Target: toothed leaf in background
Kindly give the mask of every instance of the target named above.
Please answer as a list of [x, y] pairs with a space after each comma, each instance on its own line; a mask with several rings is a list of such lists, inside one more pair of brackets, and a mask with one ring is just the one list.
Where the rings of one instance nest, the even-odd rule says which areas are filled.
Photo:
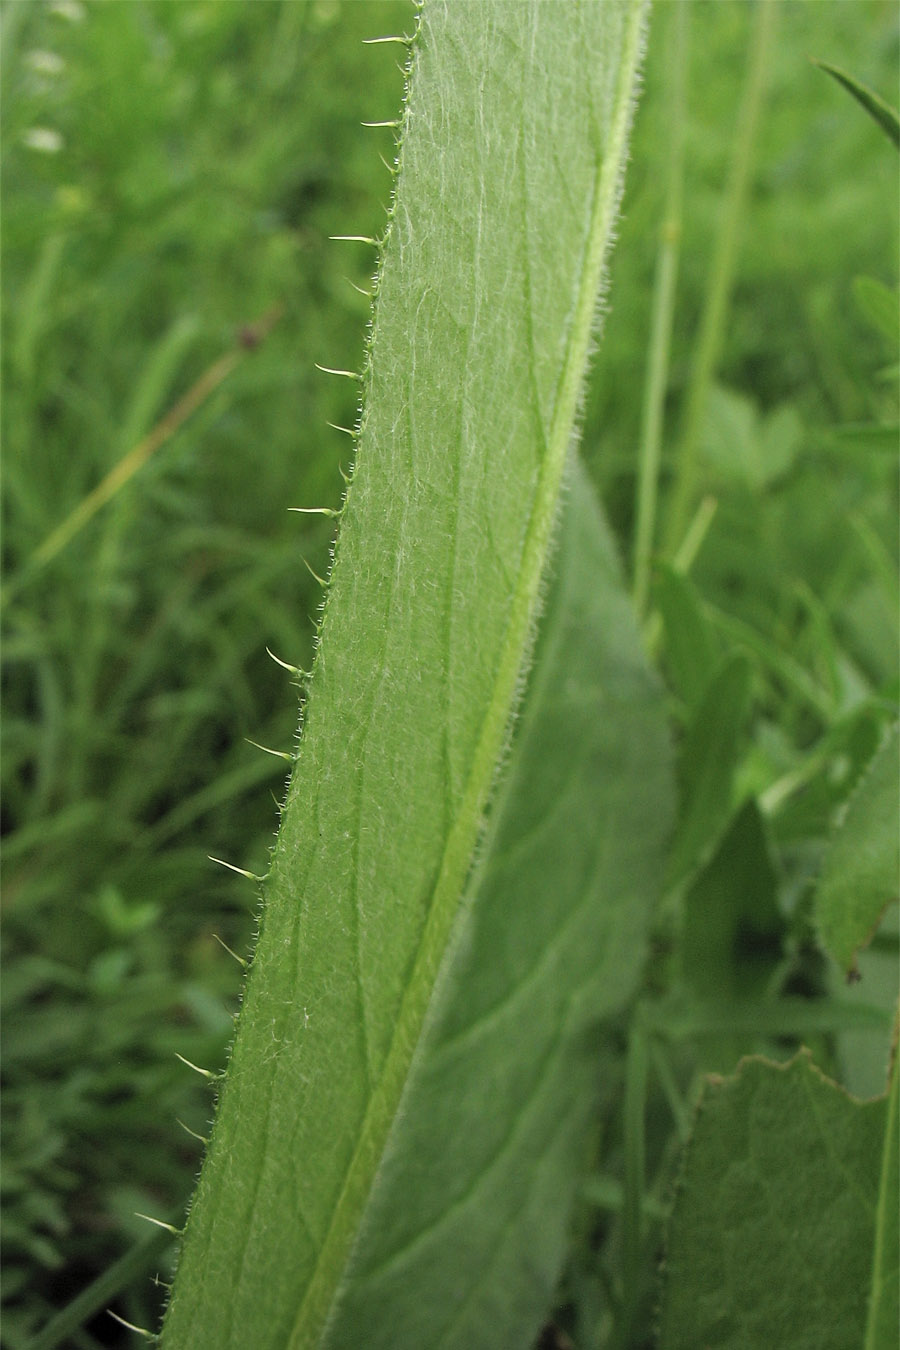
[[[719, 1350], [748, 1350], [770, 1345], [785, 1350], [841, 1350], [863, 1343], [872, 1291], [881, 1287], [875, 1237], [882, 1205], [896, 1202], [887, 1192], [893, 1165], [886, 1144], [888, 1098], [859, 1102], [820, 1073], [805, 1051], [783, 1066], [756, 1057], [743, 1061], [734, 1077], [710, 1080], [700, 1101], [669, 1226], [660, 1319], [660, 1350], [689, 1350], [714, 1345]], [[888, 1350], [882, 1342], [871, 1341], [866, 1350]]]
[[[192, 1210], [163, 1337], [165, 1349], [321, 1347], [354, 1250], [363, 1267], [389, 1236], [364, 1227], [376, 1187], [394, 1174], [386, 1161], [426, 1019], [439, 990], [457, 1017], [478, 1007], [478, 990], [437, 985], [453, 941], [532, 641], [607, 252], [616, 213], [645, 8], [632, 0], [557, 8], [537, 3], [456, 6], [435, 1], [421, 10], [402, 138], [402, 163], [380, 280], [356, 472], [344, 513], [295, 772], [265, 889], [262, 928], [214, 1133]], [[455, 1126], [474, 1158], [491, 1156], [500, 1129], [523, 1141], [522, 1163], [509, 1185], [541, 1178], [545, 1133], [526, 1143], [532, 1089], [522, 1082], [484, 1099], [480, 1079], [462, 1100], [429, 1101], [435, 1122], [467, 1103]], [[516, 1287], [492, 1289], [492, 1316], [468, 1345], [504, 1343], [502, 1316], [518, 1327], [517, 1288], [534, 1280], [548, 1292], [571, 1187], [546, 1198], [559, 1208], [540, 1217], [554, 1236], [531, 1271], [529, 1219], [507, 1194], [503, 1257], [518, 1220]], [[433, 1320], [464, 1319], [470, 1288], [464, 1250], [500, 1201], [489, 1193], [441, 1258], [452, 1308], [429, 1309]], [[535, 1025], [518, 1033], [550, 1048], [561, 1033], [577, 1035], [606, 999], [578, 1001], [586, 971], [567, 974], [572, 1008], [539, 999]], [[508, 923], [518, 929], [547, 923], [554, 896], [512, 897]], [[381, 1332], [392, 1330], [419, 1289], [403, 1284], [396, 1309], [379, 1304]], [[402, 1194], [413, 1228], [425, 1195], [404, 1183]], [[493, 1066], [497, 1076], [537, 1069], [529, 1056]], [[556, 1060], [539, 1115], [556, 1114]]]
[[896, 724], [872, 759], [871, 765], [848, 803], [845, 814], [834, 834], [824, 862], [816, 898], [816, 916], [823, 943], [844, 970], [853, 971], [858, 951], [870, 941], [888, 903], [897, 899], [900, 870], [900, 840], [897, 833], [900, 814], [900, 738]]

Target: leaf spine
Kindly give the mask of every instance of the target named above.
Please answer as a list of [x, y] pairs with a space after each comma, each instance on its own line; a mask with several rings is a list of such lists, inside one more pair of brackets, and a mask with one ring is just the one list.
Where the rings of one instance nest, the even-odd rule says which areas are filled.
[[182, 1063], [210, 1081], [218, 1081], [221, 1075], [200, 1067], [189, 1060], [176, 1051], [175, 1055]]
[[[214, 933], [211, 935], [220, 945], [230, 955], [245, 969], [249, 968], [249, 962], [240, 956], [224, 942], [218, 934]], [[194, 1136], [199, 1138], [201, 1136]]]
[[277, 757], [291, 763], [294, 761], [294, 756], [288, 752], [273, 749], [255, 741], [252, 738], [244, 737], [246, 743], [272, 756]]
[[181, 1231], [171, 1224], [141, 1212], [135, 1211], [135, 1216], [145, 1220], [154, 1225], [169, 1232], [175, 1236], [181, 1237]]
[[327, 581], [315, 572], [305, 557], [301, 555], [301, 559], [312, 577], [319, 583], [321, 587], [326, 588], [327, 586]]
[[316, 368], [323, 373], [339, 376], [351, 379], [357, 382], [361, 381], [361, 375], [357, 372], [341, 369], [325, 367], [316, 362], [314, 364]]
[[323, 508], [287, 508], [289, 512], [308, 514], [317, 514], [336, 519], [340, 517], [341, 511], [330, 508], [321, 507]]
[[295, 680], [310, 679], [311, 672], [306, 671], [299, 667], [283, 660], [276, 655], [266, 645], [265, 649], [267, 653], [274, 662], [289, 672]]
[[203, 1144], [204, 1146], [208, 1146], [209, 1142], [208, 1138], [196, 1132], [186, 1125], [180, 1118], [176, 1117], [176, 1123], [192, 1137]]
[[405, 35], [390, 35], [378, 37], [363, 39], [363, 45], [399, 44], [409, 48], [412, 44], [413, 39]]
[[111, 1309], [106, 1309], [108, 1315], [128, 1329], [152, 1343], [158, 1343], [158, 1336], [144, 1328], [138, 1326], [126, 1320]]
[[221, 865], [242, 876], [257, 883], [261, 883], [265, 878], [253, 873], [248, 870], [211, 855], [207, 855], [209, 860]]

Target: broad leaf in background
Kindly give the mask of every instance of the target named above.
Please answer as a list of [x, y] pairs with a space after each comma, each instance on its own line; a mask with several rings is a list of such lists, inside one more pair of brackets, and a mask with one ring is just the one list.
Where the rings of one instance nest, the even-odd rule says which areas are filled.
[[[435, 996], [456, 1008], [452, 1034], [462, 1036], [470, 1007], [485, 1024], [494, 994], [437, 983], [455, 937], [532, 643], [609, 241], [615, 221], [645, 12], [637, 0], [550, 6], [541, 3], [457, 5], [435, 1], [424, 6], [414, 41], [395, 202], [381, 265], [356, 469], [345, 505], [300, 748], [264, 893], [262, 928], [212, 1140], [191, 1213], [162, 1340], [165, 1348], [265, 1350], [322, 1346], [353, 1258], [365, 1276], [382, 1250], [396, 1257], [403, 1214], [369, 1221], [374, 1189], [397, 1174], [386, 1160]], [[482, 1081], [468, 1093], [451, 1137], [488, 1161], [499, 1142], [484, 1137], [498, 1125], [518, 1142], [535, 1093], [556, 1091], [554, 1044], [561, 1033], [578, 1035], [590, 1008], [561, 1009], [542, 995], [533, 1013], [547, 1022], [540, 1066], [517, 1059], [512, 1071], [538, 1077], [501, 1087], [485, 1099]], [[452, 1309], [431, 1307], [429, 1317], [463, 1323], [474, 1289], [464, 1255], [471, 1235], [499, 1201], [489, 1191], [441, 1259]], [[517, 1286], [492, 1288], [492, 1316], [479, 1327], [483, 1346], [509, 1343], [503, 1319], [518, 1327]], [[528, 912], [514, 893], [503, 928], [544, 922], [557, 897]], [[528, 1171], [542, 1171], [536, 1152], [515, 1170], [521, 1208], [536, 1203]], [[562, 1188], [540, 1220], [559, 1232], [571, 1188]], [[559, 1256], [555, 1237], [537, 1263], [545, 1288]], [[417, 1183], [402, 1183], [401, 1207], [417, 1208]], [[503, 1250], [517, 1220], [517, 1202], [508, 1197]], [[444, 1099], [426, 1126], [463, 1105]], [[393, 1329], [393, 1311], [381, 1304], [382, 1329]], [[527, 1043], [539, 1034], [526, 1020], [518, 1030]], [[587, 979], [579, 966], [569, 994]], [[419, 1298], [406, 1284], [397, 1298]]]
[[659, 887], [673, 795], [662, 690], [648, 670], [609, 536], [582, 470], [575, 475], [529, 688], [478, 872], [472, 905], [461, 912], [429, 1020], [387, 1149], [327, 1346], [391, 1350], [398, 1346], [527, 1346], [548, 1306], [565, 1250], [567, 1205], [584, 1160], [585, 1130], [596, 1096], [598, 1059], [591, 1022], [623, 1005], [642, 966], [650, 904]]
[[816, 899], [816, 916], [823, 943], [846, 972], [855, 972], [857, 952], [870, 941], [888, 903], [897, 899], [900, 868], [900, 841], [898, 837], [898, 817], [900, 813], [900, 738], [897, 725], [893, 726], [849, 802], [844, 817], [835, 832], [824, 861]]
[[[757, 1057], [744, 1060], [733, 1078], [710, 1080], [700, 1103], [669, 1227], [660, 1322], [660, 1350], [695, 1350], [699, 1346], [716, 1346], [718, 1350], [751, 1350], [768, 1345], [784, 1350], [843, 1350], [862, 1343], [873, 1318], [896, 1334], [896, 1282], [891, 1286], [884, 1258], [890, 1257], [891, 1221], [884, 1207], [897, 1208], [890, 1178], [896, 1175], [896, 1126], [889, 1130], [888, 1098], [858, 1102], [814, 1067], [808, 1053], [802, 1052], [784, 1066]], [[865, 1350], [888, 1350], [890, 1342], [869, 1337]]]

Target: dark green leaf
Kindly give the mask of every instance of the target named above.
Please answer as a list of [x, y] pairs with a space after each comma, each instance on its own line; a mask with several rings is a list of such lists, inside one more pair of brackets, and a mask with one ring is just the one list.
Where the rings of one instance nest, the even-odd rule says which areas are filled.
[[823, 943], [842, 967], [849, 972], [854, 969], [857, 951], [870, 940], [887, 904], [897, 898], [900, 869], [900, 841], [897, 834], [900, 815], [900, 738], [895, 724], [874, 757], [869, 768], [849, 802], [843, 820], [835, 832], [825, 859], [816, 899], [816, 915]]
[[705, 1000], [745, 998], [763, 994], [765, 984], [781, 954], [782, 923], [777, 904], [777, 874], [774, 867], [762, 817], [754, 800], [749, 801], [739, 810], [708, 864], [691, 884], [685, 896], [682, 941], [683, 970], [687, 983]]
[[705, 615], [696, 589], [690, 581], [667, 563], [659, 563], [654, 583], [653, 598], [662, 618], [665, 632], [665, 661], [671, 684], [692, 712], [696, 709], [719, 662], [722, 652], [722, 645], [717, 633]]
[[669, 883], [675, 885], [706, 860], [732, 810], [732, 786], [750, 702], [752, 671], [748, 660], [742, 653], [733, 653], [721, 664], [687, 730], [680, 750], [679, 771], [681, 794], [680, 818], [669, 866]]
[[892, 290], [876, 279], [868, 276], [859, 276], [854, 279], [853, 286], [854, 297], [860, 310], [879, 331], [896, 347], [900, 338], [900, 308], [896, 289]]
[[733, 1078], [709, 1080], [699, 1107], [670, 1223], [661, 1310], [660, 1350], [695, 1350], [704, 1345], [721, 1350], [843, 1350], [862, 1343], [871, 1291], [875, 1288], [874, 1261], [876, 1222], [883, 1185], [887, 1099], [858, 1102], [815, 1069], [806, 1051], [783, 1066], [758, 1058], [744, 1060]]

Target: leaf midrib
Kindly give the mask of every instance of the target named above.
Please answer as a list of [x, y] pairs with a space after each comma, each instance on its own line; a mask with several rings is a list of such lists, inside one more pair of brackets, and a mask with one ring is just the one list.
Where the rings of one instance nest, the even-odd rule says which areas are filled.
[[460, 806], [447, 839], [412, 972], [404, 994], [382, 1074], [371, 1095], [334, 1212], [291, 1331], [287, 1350], [311, 1350], [319, 1343], [407, 1081], [436, 978], [451, 933], [459, 898], [480, 833], [483, 808], [495, 777], [533, 627], [543, 573], [556, 515], [561, 484], [591, 343], [598, 293], [617, 209], [632, 103], [632, 82], [642, 44], [644, 0], [633, 0], [628, 15], [606, 157], [595, 177], [585, 260], [545, 455], [540, 471], [522, 554], [522, 561], [495, 681]]

